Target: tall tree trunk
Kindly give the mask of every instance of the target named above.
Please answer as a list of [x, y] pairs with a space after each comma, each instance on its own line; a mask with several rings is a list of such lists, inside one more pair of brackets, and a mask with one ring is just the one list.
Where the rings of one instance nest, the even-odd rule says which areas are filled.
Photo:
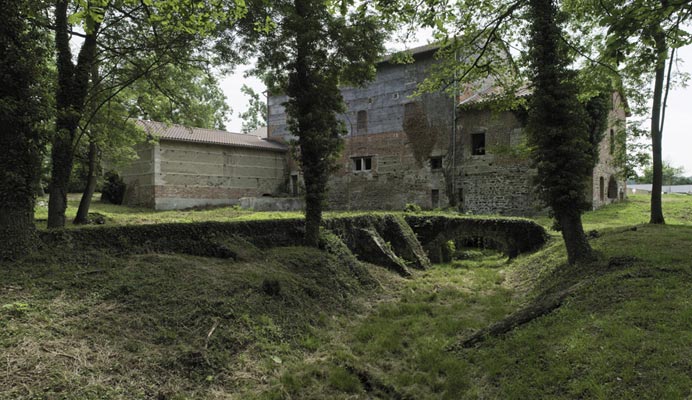
[[652, 155], [653, 161], [653, 174], [650, 211], [650, 224], [665, 224], [662, 208], [662, 195], [663, 175], [662, 152], [662, 140], [661, 121], [662, 101], [667, 53], [667, 48], [665, 35], [661, 28], [658, 26], [654, 38], [657, 54], [651, 120]]
[[75, 143], [78, 139], [77, 134], [78, 126], [84, 110], [85, 100], [88, 92], [90, 71], [96, 55], [96, 34], [100, 25], [91, 21], [87, 21], [88, 31], [78, 56], [77, 65], [73, 64], [69, 36], [69, 26], [67, 16], [68, 0], [57, 0], [55, 10], [55, 20], [56, 30], [55, 39], [57, 55], [58, 81], [56, 96], [56, 107], [57, 111], [56, 128], [51, 155], [52, 163], [48, 217], [48, 228], [62, 228], [65, 224], [65, 211], [67, 207], [67, 197], [68, 185], [73, 165]]
[[532, 146], [532, 157], [537, 169], [537, 181], [561, 228], [570, 264], [591, 261], [595, 256], [585, 235], [580, 215], [585, 208], [585, 187], [595, 163], [588, 124], [584, 121], [585, 110], [577, 98], [578, 89], [568, 68], [569, 58], [561, 44], [561, 30], [557, 22], [557, 9], [554, 0], [529, 0], [531, 23], [531, 37], [529, 41], [534, 92], [532, 96], [527, 129]]
[[98, 149], [95, 142], [91, 140], [89, 145], [88, 160], [88, 178], [86, 187], [82, 195], [77, 213], [73, 223], [76, 224], [88, 224], [88, 216], [91, 200], [95, 191], [97, 182], [96, 172], [98, 165]]
[[581, 262], [587, 262], [595, 259], [594, 254], [584, 232], [581, 217], [581, 213], [575, 210], [571, 210], [560, 213], [556, 217], [560, 223], [562, 230], [563, 239], [566, 247], [569, 265]]
[[0, 10], [0, 47], [2, 51], [0, 55], [0, 128], [0, 261], [15, 259], [30, 252], [37, 244], [34, 223], [34, 210], [36, 190], [39, 178], [42, 154], [45, 144], [45, 139], [38, 128], [40, 119], [46, 118], [44, 103], [36, 99], [42, 99], [40, 80], [47, 54], [42, 50], [40, 33], [26, 22], [27, 16], [34, 4], [14, 1], [4, 3]]

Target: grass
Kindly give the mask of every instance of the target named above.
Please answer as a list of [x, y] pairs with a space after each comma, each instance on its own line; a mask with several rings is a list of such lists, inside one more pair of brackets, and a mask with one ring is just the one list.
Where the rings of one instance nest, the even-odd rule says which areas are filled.
[[251, 388], [255, 391], [286, 362], [291, 361], [306, 349], [321, 346], [313, 332], [328, 326], [333, 315], [356, 312], [357, 307], [353, 299], [373, 289], [373, 282], [365, 270], [351, 270], [337, 257], [315, 249], [292, 247], [260, 251], [245, 243], [244, 259], [235, 261], [170, 254], [119, 255], [90, 252], [78, 254], [50, 249], [0, 269], [0, 352], [2, 359], [0, 378], [0, 399], [40, 398], [45, 399], [219, 398]]
[[[164, 399], [368, 399], [372, 398], [437, 399], [497, 398], [508, 399], [682, 399], [692, 397], [692, 242], [692, 197], [664, 195], [664, 210], [668, 226], [648, 226], [648, 197], [640, 195], [584, 215], [585, 230], [599, 232], [590, 242], [602, 257], [598, 263], [576, 267], [566, 267], [564, 249], [558, 234], [543, 250], [510, 261], [491, 251], [466, 251], [464, 259], [415, 273], [412, 279], [404, 279], [375, 266], [352, 272], [337, 257], [305, 248], [279, 248], [264, 252], [247, 245], [239, 261], [166, 254], [103, 254], [48, 250], [0, 270], [0, 363], [0, 398], [95, 399], [159, 398]], [[501, 336], [489, 338], [476, 347], [461, 350], [456, 344], [463, 338], [525, 306], [538, 295], [578, 283], [580, 287], [559, 309]], [[107, 216], [112, 224], [203, 221], [269, 217], [263, 214], [226, 208], [200, 211], [157, 212], [96, 204], [94, 210]], [[538, 222], [548, 227], [551, 222], [544, 218]]]
[[[667, 226], [642, 225], [648, 218], [647, 197], [635, 195], [629, 202], [610, 206], [584, 216], [586, 229], [600, 231], [602, 235], [590, 242], [602, 255], [602, 262], [576, 268], [566, 267], [563, 243], [557, 239], [540, 252], [509, 261], [494, 253], [446, 265], [439, 265], [406, 281], [389, 281], [386, 292], [393, 294], [362, 319], [345, 321], [328, 346], [320, 350], [316, 355], [289, 368], [270, 390], [256, 396], [260, 398], [351, 399], [384, 398], [426, 399], [498, 398], [507, 399], [590, 399], [689, 398], [692, 394], [692, 304], [688, 293], [692, 292], [692, 226], [688, 223], [692, 212], [692, 198], [666, 196]], [[577, 283], [584, 285], [561, 308], [499, 337], [489, 339], [477, 347], [459, 350], [455, 345], [464, 337], [520, 308], [540, 293]]]

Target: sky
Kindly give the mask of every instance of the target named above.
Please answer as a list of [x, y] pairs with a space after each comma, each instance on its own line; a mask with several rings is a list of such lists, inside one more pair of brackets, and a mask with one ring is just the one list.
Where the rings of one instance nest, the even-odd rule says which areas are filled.
[[[663, 137], [663, 159], [676, 167], [684, 167], [686, 176], [692, 176], [692, 85], [685, 88], [674, 88], [669, 95]], [[221, 87], [225, 94], [229, 105], [233, 110], [232, 118], [227, 122], [226, 129], [232, 132], [240, 132], [242, 122], [238, 115], [247, 108], [248, 99], [240, 91], [241, 85], [246, 84], [261, 93], [266, 89], [261, 81], [254, 77], [244, 78], [244, 73], [251, 66], [243, 66], [238, 68], [234, 74], [224, 77], [221, 81]], [[680, 64], [680, 71], [692, 74], [692, 46], [687, 46], [679, 51], [679, 57], [688, 62]], [[423, 33], [407, 42], [405, 47], [411, 48], [427, 43], [430, 34]], [[399, 50], [404, 47], [390, 42], [387, 47], [392, 50]]]

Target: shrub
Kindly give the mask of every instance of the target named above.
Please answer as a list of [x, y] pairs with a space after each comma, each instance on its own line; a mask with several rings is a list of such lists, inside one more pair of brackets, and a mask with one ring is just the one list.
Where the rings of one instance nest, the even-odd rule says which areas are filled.
[[407, 203], [405, 206], [404, 211], [408, 213], [418, 213], [422, 211], [422, 209], [420, 205], [413, 203]]
[[105, 176], [105, 181], [102, 188], [102, 192], [101, 199], [102, 201], [114, 204], [122, 204], [125, 192], [126, 186], [123, 180], [116, 171], [108, 171]]

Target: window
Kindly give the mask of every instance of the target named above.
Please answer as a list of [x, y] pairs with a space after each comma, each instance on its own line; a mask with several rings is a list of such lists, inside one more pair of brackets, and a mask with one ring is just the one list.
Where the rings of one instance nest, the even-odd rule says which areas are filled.
[[612, 129], [610, 129], [609, 144], [610, 148], [609, 149], [610, 155], [612, 155], [614, 154], [615, 146], [615, 139], [614, 130]]
[[438, 170], [442, 169], [442, 159], [444, 159], [440, 156], [436, 156], [438, 157], [431, 157], [430, 160], [430, 166], [431, 170]]
[[366, 134], [368, 128], [367, 111], [363, 110], [357, 112], [357, 134]]
[[355, 172], [364, 171], [370, 171], [372, 168], [372, 157], [354, 157], [353, 159], [352, 157], [353, 163], [353, 169]]
[[471, 137], [472, 146], [471, 149], [472, 150], [471, 155], [485, 155], [485, 133], [478, 133], [476, 134], [472, 134]]

